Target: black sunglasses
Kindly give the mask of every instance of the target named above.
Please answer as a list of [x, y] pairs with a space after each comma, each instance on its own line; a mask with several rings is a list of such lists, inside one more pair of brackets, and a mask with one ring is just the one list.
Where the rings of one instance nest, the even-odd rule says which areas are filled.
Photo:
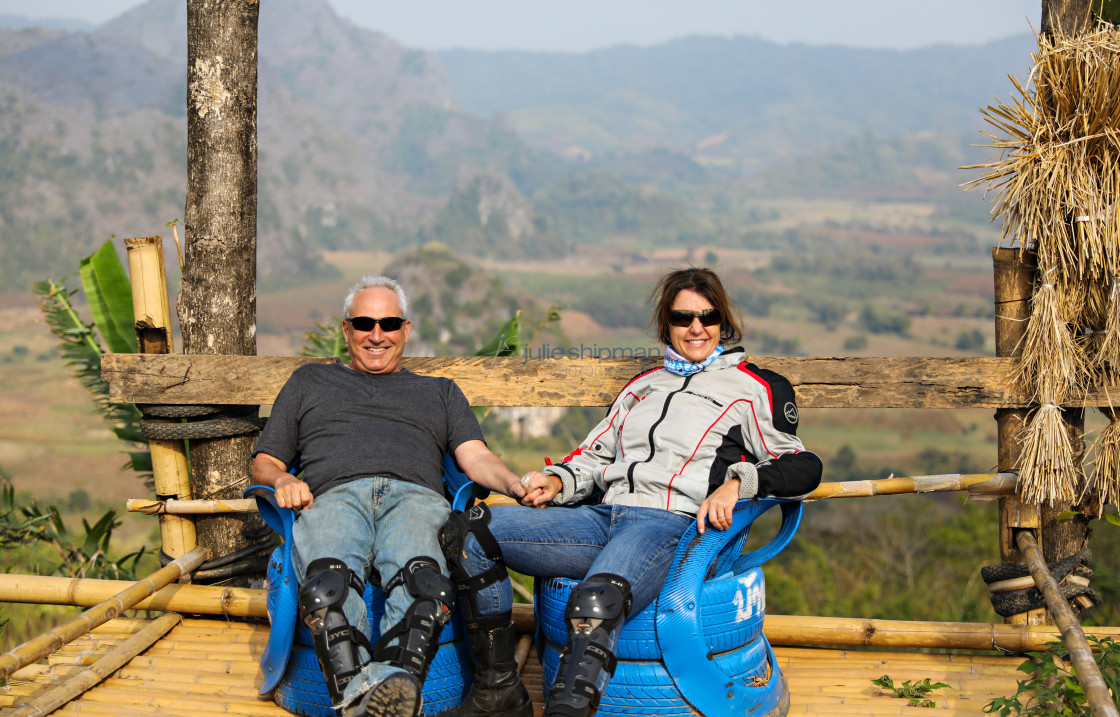
[[383, 332], [394, 332], [401, 329], [405, 321], [403, 317], [390, 317], [374, 318], [362, 316], [345, 319], [351, 324], [353, 328], [359, 331], [368, 332], [373, 330], [375, 325], [380, 325]]
[[692, 311], [670, 310], [668, 314], [668, 320], [671, 325], [677, 327], [690, 327], [694, 319], [699, 319], [701, 325], [707, 327], [720, 324], [722, 320], [721, 312], [716, 308], [700, 311]]

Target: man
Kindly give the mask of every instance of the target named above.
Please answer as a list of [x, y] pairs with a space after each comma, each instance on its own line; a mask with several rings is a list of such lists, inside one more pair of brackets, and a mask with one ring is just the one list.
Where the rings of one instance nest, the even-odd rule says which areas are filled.
[[[346, 715], [415, 717], [420, 707], [420, 687], [438, 644], [439, 633], [449, 618], [454, 591], [437, 535], [451, 513], [442, 489], [442, 457], [449, 451], [469, 478], [486, 487], [521, 499], [525, 492], [518, 479], [483, 443], [481, 430], [462, 391], [449, 379], [419, 376], [399, 367], [410, 332], [406, 298], [399, 284], [388, 277], [367, 275], [356, 283], [345, 300], [343, 329], [350, 357], [349, 364], [308, 364], [294, 372], [279, 394], [269, 420], [254, 451], [252, 471], [256, 482], [274, 488], [278, 505], [300, 510], [293, 532], [293, 561], [300, 579], [299, 616], [310, 629], [332, 701]], [[376, 569], [387, 595], [382, 635], [397, 638], [394, 645], [369, 646], [366, 610], [361, 597], [364, 583]], [[298, 457], [302, 479], [287, 472]]]

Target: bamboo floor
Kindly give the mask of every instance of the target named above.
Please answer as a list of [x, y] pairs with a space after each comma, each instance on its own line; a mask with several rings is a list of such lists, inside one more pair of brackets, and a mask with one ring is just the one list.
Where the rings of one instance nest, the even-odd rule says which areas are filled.
[[[929, 654], [776, 646], [774, 650], [791, 687], [791, 715], [980, 715], [991, 697], [1014, 694], [1021, 657], [966, 654]], [[267, 641], [268, 625], [220, 618], [186, 618], [161, 639], [102, 682], [51, 714], [61, 715], [159, 715], [169, 717], [219, 714], [272, 716], [289, 714], [273, 703], [257, 699], [258, 659]], [[17, 671], [0, 690], [0, 715], [11, 714], [18, 706], [92, 664], [101, 655], [150, 623], [148, 619], [119, 617], [59, 650], [43, 662]], [[931, 695], [937, 704], [932, 709], [911, 706], [870, 683], [886, 673], [896, 683], [927, 678], [949, 684]], [[541, 666], [531, 652], [522, 673], [540, 715], [542, 710]]]

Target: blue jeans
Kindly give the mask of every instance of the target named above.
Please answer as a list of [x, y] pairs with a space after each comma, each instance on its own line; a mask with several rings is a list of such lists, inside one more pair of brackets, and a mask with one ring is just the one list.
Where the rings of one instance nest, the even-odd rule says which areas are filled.
[[[293, 560], [298, 578], [302, 582], [306, 566], [316, 559], [327, 557], [342, 560], [350, 570], [367, 580], [375, 567], [386, 584], [412, 557], [423, 556], [433, 558], [446, 576], [448, 570], [436, 536], [447, 520], [451, 509], [445, 498], [424, 487], [385, 477], [369, 477], [351, 481], [316, 497], [311, 507], [301, 511], [293, 527]], [[346, 686], [343, 704], [349, 704], [360, 698], [371, 687], [398, 669], [383, 663], [372, 662]], [[401, 585], [388, 596], [381, 624], [383, 632], [401, 620], [413, 600], [408, 589]], [[365, 605], [360, 594], [350, 589], [343, 608], [349, 622], [368, 637], [370, 632]]]
[[[681, 536], [695, 521], [690, 517], [655, 508], [600, 504], [592, 506], [535, 508], [508, 506], [493, 508], [490, 529], [501, 547], [505, 564], [516, 572], [537, 577], [565, 577], [581, 580], [598, 573], [611, 573], [625, 578], [631, 584], [633, 602], [631, 614], [635, 614], [655, 599], [664, 583]], [[512, 610], [512, 591], [508, 579], [486, 588], [477, 595], [479, 610], [484, 616]], [[467, 540], [464, 567], [472, 576], [481, 573], [492, 565], [472, 536]]]

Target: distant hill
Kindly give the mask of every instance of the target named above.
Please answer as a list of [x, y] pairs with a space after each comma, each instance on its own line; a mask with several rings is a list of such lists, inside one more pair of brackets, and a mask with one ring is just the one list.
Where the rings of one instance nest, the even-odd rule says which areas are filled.
[[683, 153], [709, 166], [732, 166], [749, 171], [869, 131], [882, 135], [905, 135], [917, 132], [956, 132], [980, 127], [979, 111], [1007, 82], [1007, 74], [1025, 75], [1035, 40], [1026, 34], [979, 46], [939, 46], [909, 51], [877, 50], [776, 44], [752, 38], [690, 37], [647, 48], [622, 46], [581, 54], [454, 50], [433, 53], [448, 70], [453, 98], [458, 105], [477, 114], [504, 113], [530, 145], [572, 159], [665, 148]]
[[[259, 30], [259, 133], [258, 264], [263, 278], [287, 279], [330, 271], [320, 259], [323, 249], [397, 249], [436, 240], [466, 255], [504, 258], [560, 256], [581, 244], [642, 248], [735, 241], [755, 223], [774, 220], [773, 211], [754, 202], [775, 197], [918, 198], [936, 203], [958, 203], [956, 167], [972, 156], [964, 146], [979, 124], [978, 108], [1009, 86], [1004, 75], [1026, 70], [1031, 38], [1016, 38], [980, 47], [938, 47], [904, 53], [774, 44], [756, 40], [693, 37], [649, 48], [619, 47], [580, 55], [418, 51], [338, 17], [324, 0], [271, 0], [262, 7]], [[185, 188], [185, 4], [178, 0], [151, 0], [90, 31], [0, 28], [0, 285], [22, 289], [39, 276], [65, 274], [108, 236], [142, 236], [163, 232], [166, 221], [182, 217]]]
[[[422, 213], [438, 210], [465, 171], [507, 171], [528, 153], [510, 128], [453, 109], [444, 69], [427, 55], [339, 18], [324, 0], [271, 0], [261, 15], [259, 30], [259, 256], [262, 275], [317, 272], [320, 247], [364, 247], [399, 243]], [[29, 277], [76, 268], [78, 259], [110, 235], [148, 235], [161, 231], [165, 221], [182, 216], [185, 187], [185, 110], [186, 10], [179, 0], [152, 0], [89, 32], [0, 30], [0, 225], [0, 279], [27, 285]]]
[[82, 20], [65, 18], [32, 18], [9, 15], [0, 15], [0, 27], [16, 29], [35, 28], [55, 29], [65, 31], [87, 31], [93, 28], [92, 24]]

